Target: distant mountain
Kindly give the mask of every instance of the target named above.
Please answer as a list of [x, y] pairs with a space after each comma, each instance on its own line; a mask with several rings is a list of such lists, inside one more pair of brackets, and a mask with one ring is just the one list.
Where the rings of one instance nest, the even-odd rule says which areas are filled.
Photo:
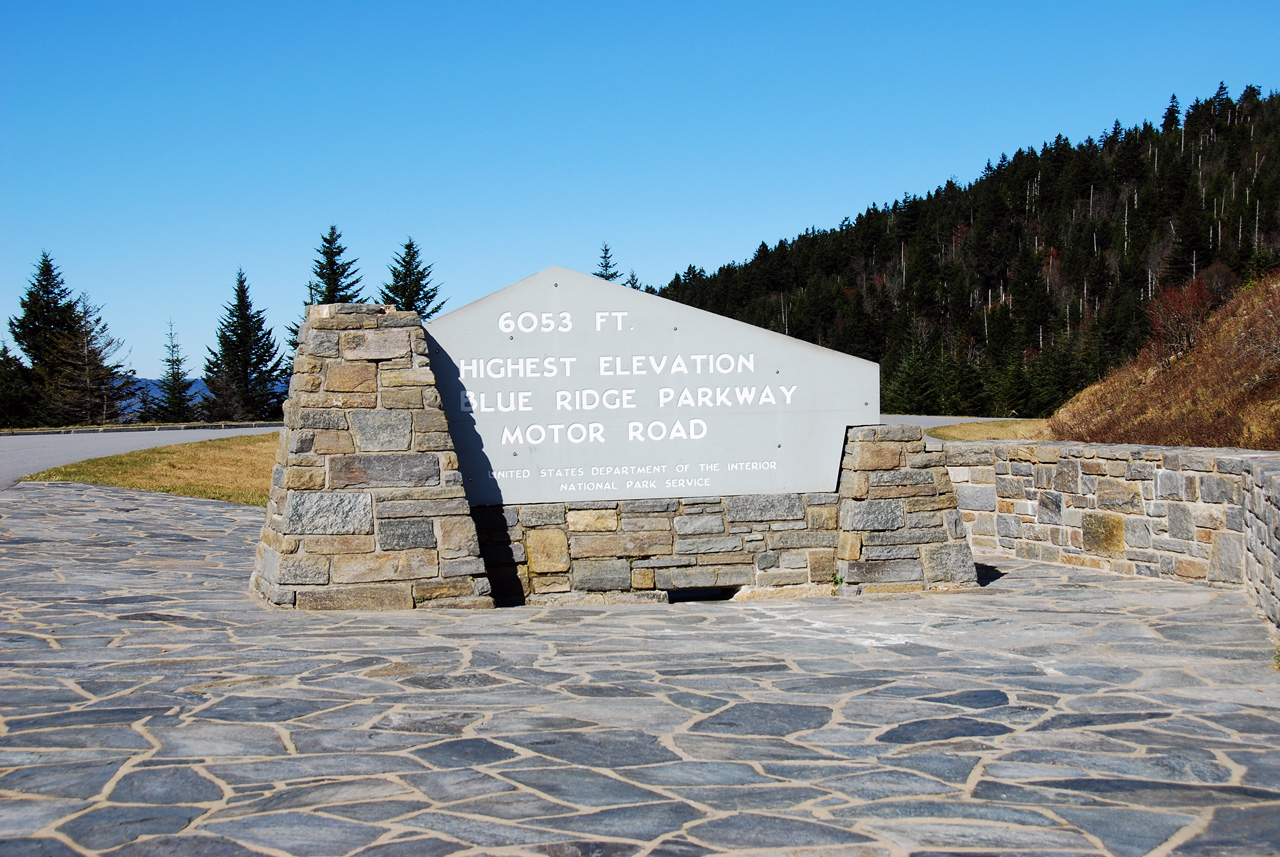
[[1233, 101], [1224, 84], [1207, 100], [1195, 100], [1184, 114], [1173, 98], [1158, 126], [1148, 121], [1128, 129], [1117, 123], [1099, 139], [1073, 144], [1060, 134], [1053, 142], [1001, 156], [968, 186], [949, 181], [932, 192], [872, 207], [831, 229], [810, 231], [771, 246], [761, 243], [750, 261], [726, 264], [710, 274], [691, 265], [660, 291], [669, 298], [881, 363], [883, 411], [891, 413], [1033, 416], [1049, 414], [1074, 394], [1138, 351], [1148, 338], [1148, 307], [1166, 289], [1178, 290], [1193, 280], [1203, 285], [1215, 305], [1227, 300], [1241, 281], [1253, 280], [1280, 262], [1280, 95], [1249, 86]]

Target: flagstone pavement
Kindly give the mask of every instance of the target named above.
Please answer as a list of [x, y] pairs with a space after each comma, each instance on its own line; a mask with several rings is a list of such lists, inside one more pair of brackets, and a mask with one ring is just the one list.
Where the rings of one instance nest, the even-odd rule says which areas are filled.
[[548, 857], [754, 853], [884, 855], [1255, 855], [1280, 853], [1280, 673], [1272, 667], [1277, 642], [1241, 592], [991, 558], [980, 590], [774, 602], [516, 608], [479, 612], [311, 613], [267, 609], [246, 592], [262, 510], [214, 502], [79, 485], [21, 484], [0, 494], [0, 855], [226, 855], [524, 855]]

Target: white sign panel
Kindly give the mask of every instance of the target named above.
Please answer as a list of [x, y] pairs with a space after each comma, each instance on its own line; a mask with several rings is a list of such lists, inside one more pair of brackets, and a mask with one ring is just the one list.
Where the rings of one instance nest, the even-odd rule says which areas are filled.
[[426, 324], [432, 365], [460, 460], [468, 501], [477, 505], [795, 492], [828, 492], [836, 489], [846, 426], [879, 423], [879, 365], [566, 269], [552, 267]]

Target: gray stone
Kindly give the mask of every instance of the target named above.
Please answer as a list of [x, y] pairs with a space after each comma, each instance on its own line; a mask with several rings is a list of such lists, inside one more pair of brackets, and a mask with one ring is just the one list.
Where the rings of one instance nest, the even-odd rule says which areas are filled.
[[673, 521], [675, 531], [681, 535], [714, 534], [724, 533], [725, 525], [724, 518], [719, 515], [697, 515], [695, 516], [676, 516]]
[[927, 545], [921, 549], [921, 561], [927, 583], [949, 583], [966, 584], [976, 582], [976, 568], [971, 548], [966, 541], [954, 541], [943, 544]]
[[1102, 510], [1132, 514], [1143, 514], [1145, 510], [1141, 490], [1137, 484], [1109, 478], [1099, 478], [1096, 487], [1096, 500], [1097, 508]]
[[354, 492], [310, 492], [288, 491], [283, 527], [286, 533], [306, 535], [311, 534], [343, 535], [354, 534], [371, 534], [373, 530], [373, 504], [369, 494]]
[[1210, 558], [1210, 580], [1238, 583], [1242, 580], [1245, 563], [1245, 549], [1243, 534], [1219, 532], [1214, 535]]
[[604, 559], [602, 560], [574, 560], [571, 566], [571, 583], [573, 589], [588, 591], [611, 591], [631, 589], [631, 568], [625, 559]]
[[868, 500], [864, 501], [847, 499], [840, 503], [840, 530], [853, 532], [894, 530], [904, 527], [906, 523], [905, 508], [901, 500]]
[[299, 427], [303, 429], [324, 430], [346, 430], [348, 426], [345, 411], [333, 409], [324, 409], [302, 408], [299, 413]]
[[997, 530], [998, 535], [1007, 538], [1022, 538], [1022, 523], [1021, 518], [1017, 515], [1001, 513], [996, 516]]
[[864, 561], [842, 561], [837, 562], [838, 574], [845, 584], [860, 583], [925, 583], [922, 563], [918, 560]]
[[309, 355], [315, 357], [326, 357], [335, 358], [340, 356], [338, 341], [338, 333], [334, 331], [310, 330], [306, 340], [306, 350]]
[[1235, 479], [1230, 479], [1214, 475], [1206, 475], [1199, 478], [1201, 501], [1208, 503], [1224, 503], [1239, 504], [1239, 482]]
[[483, 559], [477, 557], [444, 558], [440, 561], [441, 577], [481, 576], [487, 574]]
[[724, 507], [729, 521], [764, 521], [803, 520], [805, 515], [804, 502], [799, 494], [770, 494], [768, 495], [744, 495], [724, 497]]
[[415, 453], [396, 453], [376, 454], [339, 455], [330, 456], [328, 460], [329, 484], [331, 488], [360, 487], [423, 487], [439, 485], [440, 481], [439, 459], [436, 455]]
[[674, 553], [679, 554], [704, 554], [736, 552], [742, 549], [742, 539], [738, 536], [724, 536], [720, 537], [676, 539], [674, 545]]
[[378, 543], [382, 550], [405, 550], [419, 548], [436, 548], [434, 520], [430, 518], [396, 518], [381, 520], [378, 524]]
[[639, 514], [673, 512], [679, 508], [679, 502], [671, 499], [646, 499], [640, 500], [622, 501], [621, 512], [625, 514]]
[[1128, 548], [1135, 548], [1140, 549], [1151, 548], [1152, 542], [1151, 522], [1146, 519], [1127, 515], [1124, 522], [1125, 532], [1125, 542]]
[[1171, 503], [1168, 510], [1168, 534], [1170, 538], [1192, 541], [1196, 539], [1196, 530], [1194, 522], [1193, 510], [1188, 506], [1177, 503]]
[[1063, 521], [1063, 497], [1061, 493], [1054, 491], [1040, 491], [1037, 505], [1036, 516], [1039, 523], [1051, 525], [1061, 525]]
[[566, 520], [565, 508], [563, 504], [532, 504], [519, 507], [519, 523], [524, 526], [529, 527], [546, 526], [560, 524], [564, 524]]
[[351, 431], [357, 450], [361, 452], [404, 451], [409, 449], [412, 441], [412, 413], [404, 410], [351, 410], [348, 414]]
[[282, 555], [278, 561], [276, 583], [283, 585], [323, 585], [329, 583], [330, 571], [329, 556], [312, 556]]
[[955, 487], [959, 508], [971, 511], [987, 511], [994, 512], [996, 508], [996, 490], [994, 485], [959, 484]]

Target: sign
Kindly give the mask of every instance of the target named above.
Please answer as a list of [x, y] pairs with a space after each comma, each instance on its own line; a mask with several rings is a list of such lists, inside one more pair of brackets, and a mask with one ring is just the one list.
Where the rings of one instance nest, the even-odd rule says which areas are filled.
[[847, 426], [879, 423], [879, 365], [560, 267], [553, 267], [425, 324], [432, 366], [458, 454], [468, 501], [474, 505], [835, 491]]

